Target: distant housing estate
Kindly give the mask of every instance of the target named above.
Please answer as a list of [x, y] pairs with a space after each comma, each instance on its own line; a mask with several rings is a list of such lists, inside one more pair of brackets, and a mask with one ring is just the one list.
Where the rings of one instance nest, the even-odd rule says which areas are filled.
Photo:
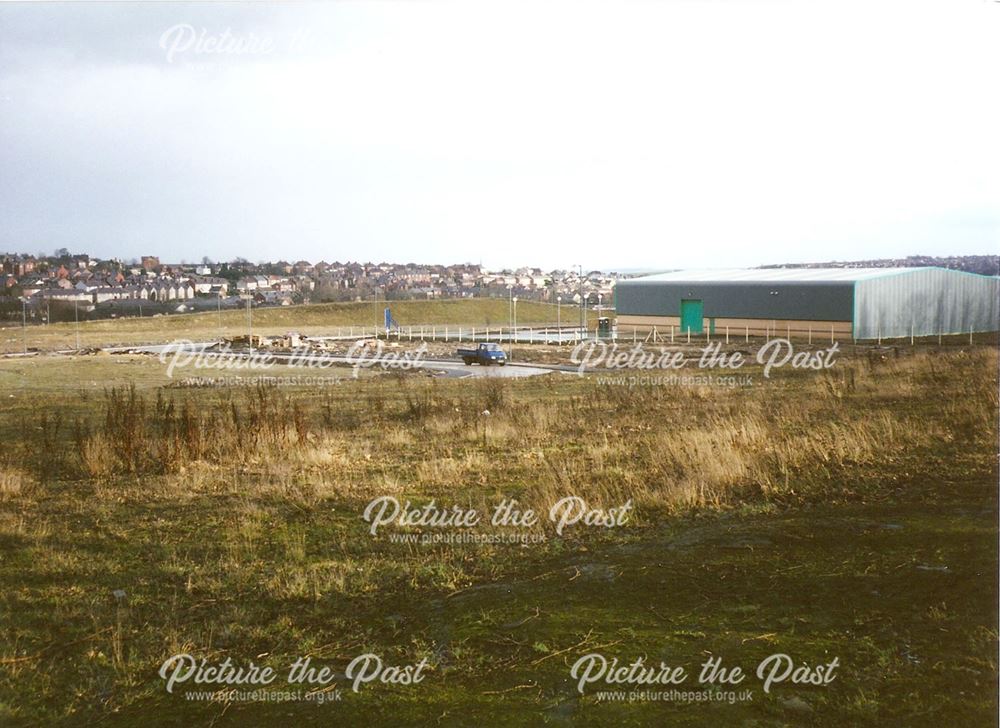
[[162, 263], [157, 256], [143, 256], [138, 260], [99, 259], [62, 250], [51, 256], [0, 253], [0, 307], [10, 316], [21, 315], [22, 305], [34, 320], [56, 320], [74, 316], [148, 315], [240, 306], [249, 298], [256, 306], [285, 306], [306, 302], [429, 299], [484, 297], [506, 297], [575, 304], [586, 298], [588, 304], [610, 303], [617, 274], [598, 271], [557, 270], [545, 272], [537, 268], [490, 271], [477, 264], [437, 265], [309, 261], [253, 263], [241, 259], [224, 263], [178, 264]]

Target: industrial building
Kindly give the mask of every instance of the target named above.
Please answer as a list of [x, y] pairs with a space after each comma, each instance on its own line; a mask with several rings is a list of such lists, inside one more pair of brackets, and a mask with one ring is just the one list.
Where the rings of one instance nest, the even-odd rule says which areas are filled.
[[802, 268], [678, 271], [619, 281], [614, 292], [619, 336], [634, 330], [699, 334], [724, 333], [775, 336], [871, 339], [997, 331], [1000, 305], [1000, 278], [934, 267], [915, 268]]

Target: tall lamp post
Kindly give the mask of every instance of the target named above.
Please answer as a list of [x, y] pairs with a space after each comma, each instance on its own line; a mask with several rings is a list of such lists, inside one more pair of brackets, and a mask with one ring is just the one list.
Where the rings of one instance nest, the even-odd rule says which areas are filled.
[[513, 298], [512, 291], [513, 287], [512, 283], [507, 285], [509, 299], [508, 314], [508, 324], [509, 330], [512, 326], [513, 316]]
[[23, 340], [23, 352], [26, 356], [27, 352], [27, 341], [26, 318], [26, 308], [27, 300], [26, 296], [21, 298], [22, 306], [22, 318]]
[[557, 337], [561, 337], [561, 294], [557, 298]]
[[79, 350], [80, 348], [80, 332], [79, 327], [78, 306], [79, 301], [76, 297], [74, 300], [74, 314], [75, 318], [76, 340], [76, 349]]
[[252, 296], [248, 293], [246, 298], [247, 306], [248, 343], [250, 352], [253, 355], [252, 332]]
[[[600, 319], [602, 315], [603, 305], [603, 294], [599, 293], [598, 296], [598, 330], [600, 326]], [[598, 336], [599, 332], [595, 329], [595, 340]]]
[[[518, 300], [517, 296], [512, 298], [513, 312], [513, 330], [516, 331], [516, 321], [517, 323], [516, 314], [516, 305]], [[513, 342], [511, 345], [511, 360], [513, 360]]]

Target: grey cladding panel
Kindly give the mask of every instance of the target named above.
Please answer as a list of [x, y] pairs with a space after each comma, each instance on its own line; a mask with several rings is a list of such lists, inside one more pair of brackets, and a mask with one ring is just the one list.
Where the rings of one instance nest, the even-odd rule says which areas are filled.
[[681, 299], [701, 299], [704, 303], [704, 316], [718, 318], [725, 317], [830, 321], [852, 321], [854, 282], [688, 282], [622, 281], [616, 287], [616, 302], [618, 315], [679, 316]]

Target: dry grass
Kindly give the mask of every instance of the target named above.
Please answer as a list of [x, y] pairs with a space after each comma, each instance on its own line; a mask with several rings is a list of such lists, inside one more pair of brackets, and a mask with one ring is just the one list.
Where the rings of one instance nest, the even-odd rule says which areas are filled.
[[27, 495], [35, 484], [35, 480], [27, 471], [13, 464], [0, 462], [0, 501], [11, 500], [21, 496]]
[[[106, 481], [156, 475], [176, 491], [226, 490], [226, 471], [259, 480], [259, 488], [305, 502], [346, 494], [361, 498], [389, 492], [433, 494], [456, 489], [480, 489], [486, 499], [495, 488], [513, 487], [536, 508], [546, 508], [569, 492], [601, 505], [633, 498], [639, 506], [668, 509], [727, 505], [749, 498], [787, 498], [828, 492], [858, 470], [967, 440], [987, 443], [994, 432], [998, 396], [989, 373], [996, 365], [996, 353], [984, 350], [886, 360], [859, 359], [822, 375], [779, 378], [761, 386], [738, 389], [698, 387], [625, 387], [572, 378], [527, 384], [484, 378], [469, 386], [387, 376], [358, 386], [358, 392], [319, 401], [265, 387], [200, 403], [187, 396], [149, 398], [128, 387], [106, 391], [100, 421], [76, 425], [77, 477]], [[4, 494], [23, 488], [25, 474], [7, 469], [2, 479]]]
[[0, 468], [0, 499], [22, 498], [50, 477], [86, 480], [103, 497], [141, 499], [252, 492], [308, 506], [333, 498], [367, 499], [384, 493], [431, 497], [459, 491], [490, 502], [497, 492], [510, 491], [540, 511], [570, 493], [597, 505], [614, 505], [632, 497], [640, 510], [730, 506], [744, 501], [849, 496], [863, 470], [866, 478], [930, 451], [995, 444], [997, 400], [995, 350], [932, 352], [900, 357], [860, 356], [822, 374], [790, 374], [753, 387], [628, 387], [560, 375], [519, 382], [490, 378], [467, 383], [386, 375], [317, 397], [308, 392], [264, 387], [234, 392], [144, 391], [132, 386], [110, 388], [74, 420], [45, 418], [8, 445], [9, 461]]
[[[875, 665], [875, 648], [888, 654], [873, 680], [884, 679], [885, 664], [905, 677], [914, 669], [897, 651], [924, 623], [911, 621], [884, 635], [884, 615], [905, 615], [909, 580], [940, 578], [941, 573], [916, 571], [915, 563], [950, 563], [957, 571], [969, 552], [966, 525], [933, 519], [892, 532], [858, 522], [845, 540], [838, 521], [859, 502], [887, 503], [929, 478], [995, 482], [997, 352], [983, 350], [845, 359], [828, 373], [786, 373], [748, 388], [615, 386], [587, 377], [553, 375], [521, 381], [440, 381], [420, 376], [377, 376], [326, 392], [290, 389], [232, 391], [166, 389], [154, 383], [56, 399], [31, 398], [30, 408], [59, 401], [63, 418], [6, 428], [5, 445], [11, 458], [0, 472], [0, 537], [8, 551], [4, 608], [17, 620], [3, 641], [0, 660], [12, 660], [0, 687], [21, 715], [72, 716], [84, 700], [95, 714], [126, 710], [134, 703], [174, 710], [154, 674], [165, 655], [348, 654], [366, 646], [445, 655], [455, 672], [502, 691], [497, 674], [517, 674], [536, 659], [533, 644], [565, 647], [581, 641], [572, 631], [587, 621], [609, 643], [623, 638], [621, 629], [647, 629], [651, 638], [635, 647], [651, 655], [663, 648], [664, 626], [751, 641], [766, 628], [777, 635], [769, 648], [821, 659], [835, 629], [858, 653], [851, 665]], [[359, 516], [368, 500], [381, 495], [485, 510], [507, 497], [541, 513], [565, 495], [580, 495], [592, 506], [616, 507], [630, 497], [636, 505], [634, 521], [621, 533], [574, 533], [539, 546], [417, 546], [371, 538]], [[788, 522], [756, 524], [763, 539], [797, 538], [794, 548], [665, 550], [665, 544], [713, 523], [720, 543], [733, 543], [732, 525], [749, 529], [760, 512], [790, 514]], [[936, 591], [925, 664], [951, 664], [931, 646], [958, 632]], [[830, 628], [830, 606], [847, 589], [856, 589], [845, 611], [868, 598], [868, 612], [848, 611]], [[815, 601], [797, 608], [820, 627], [782, 622], [799, 593]], [[703, 604], [754, 603], [765, 616], [738, 617]], [[926, 541], [945, 531], [956, 536], [943, 557]], [[956, 603], [964, 625], [980, 626], [970, 599]], [[852, 579], [889, 578], [875, 598]], [[723, 652], [732, 643], [690, 640], [690, 649]], [[550, 660], [545, 686], [564, 683], [565, 669]], [[878, 704], [896, 706], [908, 701], [909, 686]], [[610, 589], [602, 574], [630, 568]], [[119, 587], [129, 592], [121, 606], [108, 596]], [[850, 553], [839, 551], [861, 536], [870, 540]], [[827, 513], [828, 540], [814, 515]], [[840, 708], [838, 722], [852, 725], [851, 713]], [[13, 421], [35, 410], [9, 409]], [[958, 696], [934, 683], [927, 692]], [[761, 576], [777, 557], [783, 569]], [[852, 709], [868, 715], [877, 709], [860, 703]], [[474, 608], [498, 612], [491, 623]], [[995, 648], [995, 633], [976, 642]], [[928, 666], [919, 680], [940, 678]], [[104, 706], [105, 683], [116, 687]], [[799, 563], [800, 546], [813, 549]]]

